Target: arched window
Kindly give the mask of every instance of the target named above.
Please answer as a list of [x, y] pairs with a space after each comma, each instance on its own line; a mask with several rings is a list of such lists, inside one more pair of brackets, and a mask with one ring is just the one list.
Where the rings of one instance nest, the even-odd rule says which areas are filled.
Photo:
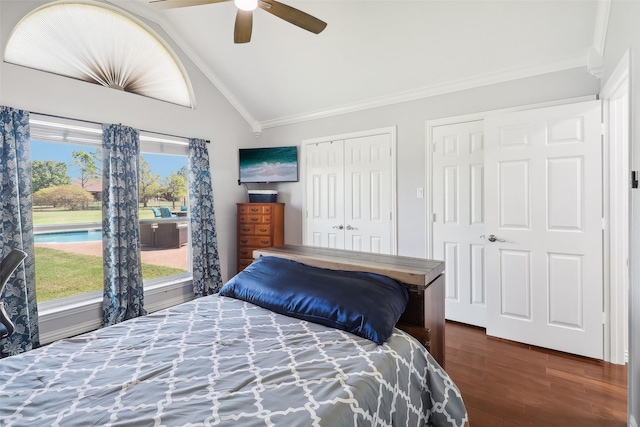
[[169, 46], [140, 21], [116, 8], [107, 5], [82, 1], [71, 2], [65, 1], [47, 4], [26, 15], [12, 31], [6, 46], [4, 60], [11, 63], [57, 74], [189, 107], [194, 106], [191, 86], [184, 68]]

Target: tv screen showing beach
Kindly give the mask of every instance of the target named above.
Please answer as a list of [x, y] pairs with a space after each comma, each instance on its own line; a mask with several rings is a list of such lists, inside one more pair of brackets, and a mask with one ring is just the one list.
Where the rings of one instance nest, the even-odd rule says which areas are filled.
[[246, 183], [287, 182], [293, 182], [298, 181], [298, 169], [297, 146], [289, 146], [287, 147], [278, 147], [247, 149], [239, 149], [239, 162], [240, 182]]

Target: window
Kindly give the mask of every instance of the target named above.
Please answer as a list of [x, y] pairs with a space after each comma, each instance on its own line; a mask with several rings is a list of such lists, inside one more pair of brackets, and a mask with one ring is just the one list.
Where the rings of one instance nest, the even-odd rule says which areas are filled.
[[[42, 118], [32, 113], [31, 120], [31, 145], [34, 233], [37, 295], [38, 303], [70, 297], [78, 298], [103, 289], [102, 252], [102, 175], [101, 154], [102, 132], [101, 126], [59, 119]], [[141, 258], [144, 284], [150, 286], [190, 275], [189, 215], [186, 192], [187, 142], [160, 138], [142, 133], [139, 182], [140, 204]], [[168, 208], [168, 215], [155, 217], [154, 208]]]
[[153, 260], [153, 265], [166, 269], [163, 274], [157, 274], [153, 268], [143, 268], [143, 278], [145, 286], [155, 284], [164, 279], [157, 279], [172, 274], [183, 274], [191, 271], [190, 254], [189, 206], [187, 200], [187, 142], [158, 137], [142, 132], [141, 139], [139, 173], [139, 188], [140, 208], [139, 212], [142, 259]]
[[139, 20], [118, 8], [104, 4], [95, 4], [78, 1], [58, 1], [41, 6], [23, 18], [13, 30], [6, 45], [3, 59], [7, 62], [40, 70], [188, 107], [193, 107], [193, 92], [186, 72], [175, 54], [163, 40]]

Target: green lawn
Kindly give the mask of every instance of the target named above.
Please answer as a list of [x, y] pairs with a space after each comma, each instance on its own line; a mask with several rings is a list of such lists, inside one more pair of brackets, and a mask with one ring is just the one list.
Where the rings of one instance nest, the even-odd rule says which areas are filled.
[[[103, 289], [102, 257], [74, 254], [53, 249], [35, 247], [37, 302], [42, 302], [64, 297]], [[143, 279], [147, 280], [184, 272], [180, 269], [146, 264], [142, 264]]]
[[[42, 302], [103, 289], [102, 257], [75, 254], [53, 249], [35, 247], [37, 301]], [[50, 208], [36, 207], [33, 212], [33, 222], [35, 226], [77, 223], [102, 223], [102, 213], [98, 202], [89, 209], [72, 211]], [[142, 264], [143, 279], [147, 280], [176, 274], [186, 271], [176, 268], [146, 264]], [[150, 207], [159, 207], [154, 204], [145, 208], [141, 206], [139, 211], [140, 219], [153, 219], [154, 215]], [[170, 202], [166, 202], [161, 205], [172, 207]]]
[[[35, 226], [42, 225], [67, 224], [72, 223], [84, 223], [95, 222], [100, 223], [102, 220], [102, 213], [99, 208], [84, 210], [75, 210], [77, 211], [39, 208], [36, 207], [33, 212], [33, 222]], [[154, 215], [150, 206], [146, 208], [140, 207], [139, 211], [140, 219], [153, 219]], [[173, 210], [172, 205], [164, 203], [163, 206], [167, 206]], [[152, 205], [157, 208], [160, 205]], [[179, 205], [175, 208], [179, 210]]]

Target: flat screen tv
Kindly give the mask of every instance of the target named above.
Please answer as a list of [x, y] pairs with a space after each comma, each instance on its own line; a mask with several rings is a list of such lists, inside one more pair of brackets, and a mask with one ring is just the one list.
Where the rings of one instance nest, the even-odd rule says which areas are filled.
[[288, 182], [294, 182], [298, 181], [298, 165], [297, 146], [288, 146], [284, 147], [267, 147], [261, 148], [239, 149], [239, 183], [265, 183]]

